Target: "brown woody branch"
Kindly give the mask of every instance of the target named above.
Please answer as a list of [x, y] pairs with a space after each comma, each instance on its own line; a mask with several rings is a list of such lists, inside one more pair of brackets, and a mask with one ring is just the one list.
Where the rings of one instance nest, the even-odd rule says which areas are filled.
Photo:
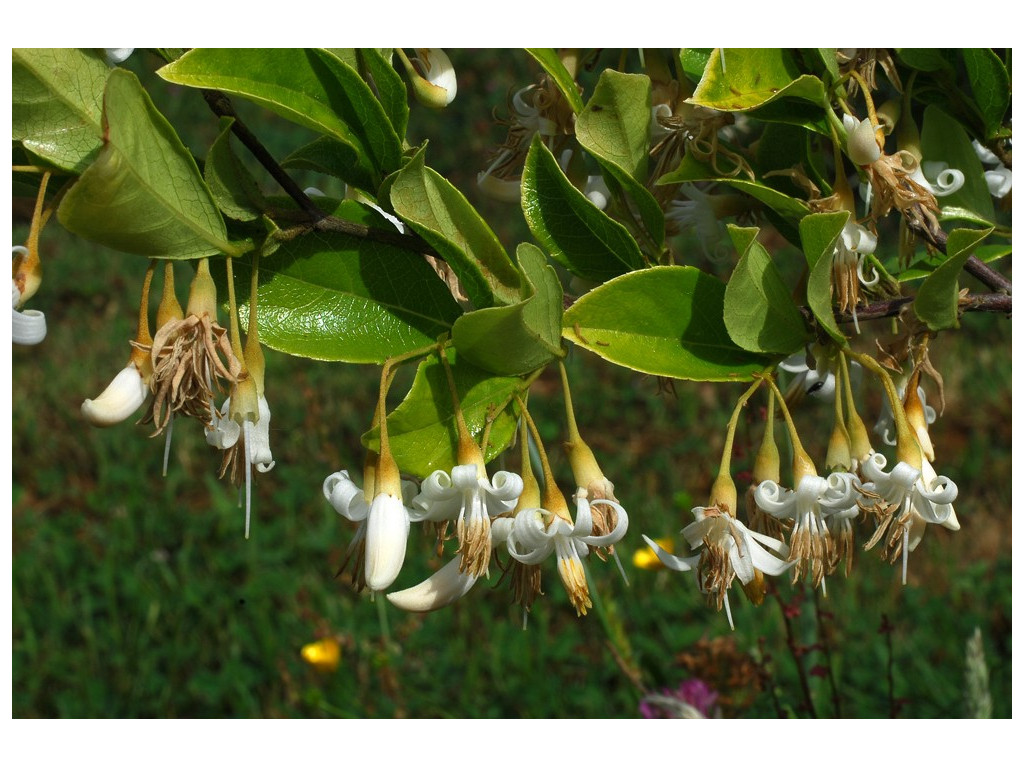
[[[964, 264], [964, 269], [982, 282], [991, 290], [1008, 294], [1012, 293], [1012, 282], [1004, 277], [972, 254]], [[905, 217], [908, 228], [943, 253], [947, 253], [947, 241], [948, 237], [945, 232], [940, 229], [932, 231], [915, 223], [910, 217]]]

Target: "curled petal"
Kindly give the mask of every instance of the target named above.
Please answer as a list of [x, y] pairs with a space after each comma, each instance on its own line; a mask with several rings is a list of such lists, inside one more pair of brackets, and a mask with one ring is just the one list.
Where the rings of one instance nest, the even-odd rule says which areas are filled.
[[868, 265], [870, 272], [870, 277], [865, 276], [865, 265], [866, 263], [864, 259], [858, 259], [857, 266], [857, 276], [860, 283], [866, 287], [872, 287], [880, 281], [880, 276], [873, 265]]
[[941, 161], [926, 161], [921, 163], [921, 170], [926, 178], [935, 178], [934, 182], [927, 183], [936, 197], [946, 196], [959, 190], [965, 182], [965, 175], [959, 170], [949, 168], [948, 163]]
[[796, 498], [793, 493], [771, 480], [763, 480], [754, 491], [754, 501], [760, 509], [776, 517], [795, 517]]
[[991, 165], [995, 165], [999, 163], [998, 157], [990, 150], [982, 145], [977, 139], [972, 141], [972, 145], [980, 161], [984, 164]]
[[509, 554], [515, 559], [527, 565], [539, 563], [549, 555], [554, 548], [553, 539], [556, 533], [556, 526], [546, 526], [544, 522], [545, 511], [541, 509], [524, 509], [519, 511], [514, 520], [513, 527], [506, 543]]
[[[492, 515], [513, 509], [523, 491], [523, 481], [519, 474], [505, 471], [499, 471], [494, 474], [491, 481], [484, 486], [490, 498], [488, 505]], [[491, 500], [499, 502], [498, 506], [503, 508], [499, 511], [492, 509]]]
[[451, 476], [442, 470], [436, 470], [425, 479], [420, 488], [420, 492], [413, 498], [411, 506], [412, 519], [418, 522], [427, 520], [436, 522], [453, 519], [458, 515], [462, 507], [463, 500], [461, 491], [454, 487]]
[[848, 472], [834, 472], [827, 477], [827, 487], [820, 496], [819, 502], [821, 506], [835, 513], [848, 510], [855, 505], [860, 492], [855, 485], [856, 476]]
[[390, 586], [398, 575], [404, 561], [410, 525], [410, 520], [406, 509], [400, 498], [384, 493], [376, 495], [371, 505], [367, 517], [365, 560], [365, 583], [372, 591], [381, 591]]
[[474, 464], [468, 464], [464, 465], [459, 465], [453, 468], [451, 475], [452, 484], [460, 493], [472, 492], [476, 491], [480, 486], [481, 474], [479, 468]]
[[[615, 544], [622, 539], [628, 529], [628, 516], [625, 510], [618, 502], [607, 499], [600, 499], [590, 502], [583, 498], [578, 498], [578, 509], [586, 505], [588, 514], [591, 506], [597, 504], [602, 504], [612, 508], [616, 515], [616, 524], [612, 531], [607, 534], [599, 536], [587, 535], [582, 536], [581, 540], [590, 546], [603, 547]], [[579, 518], [578, 513], [577, 522]]]
[[424, 581], [413, 587], [396, 592], [387, 594], [387, 599], [398, 608], [412, 612], [429, 612], [449, 605], [465, 595], [478, 579], [468, 571], [464, 572], [460, 571], [461, 555], [451, 561]]
[[148, 393], [148, 389], [140, 373], [134, 363], [130, 362], [125, 368], [120, 371], [102, 393], [95, 399], [86, 399], [81, 406], [81, 411], [85, 419], [95, 426], [104, 427], [119, 423], [133, 414], [144, 402]]
[[350, 479], [348, 471], [343, 470], [332, 474], [325, 479], [322, 488], [323, 494], [338, 514], [352, 521], [362, 521], [367, 517], [368, 508], [363, 491]]
[[884, 472], [887, 463], [887, 459], [883, 454], [876, 452], [872, 452], [860, 465], [860, 469], [866, 478], [873, 483], [883, 482], [889, 479], [889, 474]]
[[492, 544], [499, 544], [507, 541], [511, 533], [514, 522], [514, 518], [508, 517], [501, 517], [491, 521], [491, 534]]
[[700, 556], [696, 555], [686, 558], [681, 558], [673, 555], [662, 548], [652, 539], [643, 534], [642, 538], [665, 566], [673, 570], [680, 571], [689, 571], [699, 562]]

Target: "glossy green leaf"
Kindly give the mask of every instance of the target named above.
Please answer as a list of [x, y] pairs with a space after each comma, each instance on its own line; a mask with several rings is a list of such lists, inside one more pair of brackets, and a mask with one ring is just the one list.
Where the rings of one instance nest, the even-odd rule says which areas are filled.
[[486, 308], [465, 314], [456, 321], [452, 333], [452, 341], [463, 359], [482, 369], [501, 375], [520, 375], [534, 371], [562, 355], [561, 343], [562, 289], [554, 269], [548, 264], [542, 251], [529, 243], [522, 243], [517, 252], [520, 268], [524, 277], [521, 302], [510, 306]]
[[679, 62], [685, 76], [695, 85], [700, 82], [707, 67], [708, 61], [713, 50], [715, 50], [717, 56], [717, 49], [705, 48], [681, 48], [679, 51]]
[[585, 279], [600, 282], [644, 266], [643, 258], [635, 241], [623, 226], [603, 213], [568, 180], [551, 153], [539, 138], [535, 136], [525, 162], [522, 183], [522, 204], [526, 220], [533, 234], [558, 262], [562, 264], [571, 272]]
[[847, 339], [836, 322], [833, 307], [832, 281], [835, 247], [850, 214], [844, 211], [812, 214], [803, 218], [799, 225], [801, 241], [809, 269], [807, 284], [807, 298], [809, 307], [821, 327], [841, 346], [847, 346]]
[[747, 377], [768, 365], [769, 359], [738, 348], [730, 338], [723, 320], [725, 286], [715, 278], [690, 266], [664, 266], [633, 272], [610, 281], [580, 298], [563, 316], [563, 337], [615, 364], [650, 374], [691, 380], [724, 381]]
[[[281, 244], [272, 257], [262, 258], [259, 267], [259, 324], [261, 341], [271, 348], [299, 357], [357, 363], [382, 363], [385, 359], [430, 345], [440, 335], [448, 331], [461, 312], [447, 288], [421, 256], [402, 249], [338, 233], [312, 233]], [[337, 216], [366, 225], [376, 225], [374, 214], [353, 201], [345, 201], [334, 211]], [[235, 271], [240, 306], [247, 303], [250, 274], [247, 260], [238, 261]]]
[[231, 143], [231, 131], [234, 120], [225, 117], [222, 121], [222, 131], [212, 146], [207, 156], [203, 171], [204, 178], [218, 207], [226, 216], [239, 221], [251, 221], [260, 217], [267, 207], [266, 202], [255, 180], [234, 152]]
[[693, 156], [688, 154], [682, 160], [676, 169], [657, 180], [658, 185], [703, 181], [715, 181], [747, 194], [763, 203], [777, 212], [783, 217], [797, 221], [807, 214], [809, 210], [806, 204], [758, 181], [752, 181], [745, 177], [722, 177], [715, 173], [713, 169], [697, 160]]
[[401, 160], [401, 143], [379, 101], [355, 70], [332, 53], [319, 49], [195, 49], [157, 72], [168, 81], [194, 87], [215, 89], [253, 101], [292, 121], [352, 146], [372, 181], [367, 191], [373, 193], [383, 176], [399, 167]]
[[840, 74], [836, 55], [837, 51], [835, 48], [811, 48], [804, 51], [808, 63], [813, 62], [814, 68], [821, 72], [823, 76], [822, 81], [836, 83], [840, 78]]
[[422, 149], [397, 175], [391, 187], [390, 198], [396, 214], [405, 221], [436, 250], [458, 276], [468, 296], [478, 308], [519, 301], [520, 280], [518, 271], [493, 232], [461, 192], [435, 171], [424, 165], [424, 153]]
[[107, 140], [96, 159], [64, 197], [57, 212], [59, 221], [73, 233], [117, 250], [160, 258], [194, 258], [219, 252], [236, 254], [239, 250], [227, 242], [226, 226], [192, 157], [168, 122], [157, 110], [135, 76], [124, 69], [112, 70], [107, 82], [103, 120]]
[[958, 280], [962, 268], [977, 246], [993, 231], [989, 228], [985, 230], [958, 229], [950, 233], [947, 242], [947, 258], [921, 285], [914, 302], [914, 309], [919, 319], [933, 331], [959, 327], [958, 316], [959, 285]]
[[968, 77], [976, 102], [981, 113], [987, 138], [995, 136], [1001, 128], [1004, 116], [1010, 105], [1010, 80], [1004, 64], [992, 50], [987, 48], [966, 48], [961, 50]]
[[[424, 477], [439, 469], [450, 472], [457, 463], [457, 435], [452, 398], [445, 372], [436, 352], [419, 364], [414, 381], [406, 397], [387, 417], [390, 449], [402, 472]], [[520, 378], [497, 376], [479, 369], [458, 357], [450, 348], [447, 353], [465, 421], [472, 436], [479, 441], [488, 419], [493, 419], [486, 456], [488, 460], [502, 452], [514, 436], [517, 423], [517, 412], [512, 403], [515, 394], [522, 391], [524, 383]], [[379, 450], [379, 428], [362, 435], [363, 445], [372, 450]]]
[[702, 78], [689, 102], [722, 111], [747, 111], [781, 98], [799, 98], [818, 104], [824, 103], [824, 89], [822, 81], [812, 75], [801, 74], [791, 55], [784, 49], [748, 49], [726, 48], [723, 55], [721, 49], [715, 49], [710, 56]]
[[646, 188], [651, 110], [651, 84], [648, 76], [625, 74], [606, 69], [601, 75], [592, 97], [577, 118], [576, 135], [578, 141], [623, 188], [636, 205], [646, 229], [652, 236], [658, 250], [664, 239], [664, 217], [660, 205]]
[[538, 62], [551, 77], [561, 93], [566, 98], [574, 113], [579, 114], [583, 108], [583, 101], [578, 87], [575, 81], [560, 59], [555, 49], [551, 48], [526, 48], [525, 50]]
[[747, 112], [749, 118], [769, 123], [780, 123], [803, 127], [825, 137], [831, 136], [828, 120], [821, 104], [796, 98], [779, 98]]
[[809, 336], [800, 312], [766, 249], [752, 236], [751, 230], [729, 226], [730, 234], [741, 256], [725, 290], [724, 303], [724, 322], [730, 337], [735, 344], [751, 352], [782, 354], [790, 353], [808, 340]]
[[957, 214], [962, 210], [989, 223], [995, 220], [992, 200], [983, 173], [983, 167], [974, 149], [970, 138], [962, 126], [939, 107], [931, 105], [925, 109], [921, 135], [921, 148], [924, 161], [942, 161], [948, 163], [949, 167], [964, 172], [965, 184], [956, 192], [937, 199], [943, 214], [944, 218], [961, 218]]
[[12, 138], [35, 156], [62, 169], [76, 173], [82, 172], [100, 151], [103, 135], [101, 122], [103, 90], [110, 69], [97, 52], [77, 49], [12, 49]]

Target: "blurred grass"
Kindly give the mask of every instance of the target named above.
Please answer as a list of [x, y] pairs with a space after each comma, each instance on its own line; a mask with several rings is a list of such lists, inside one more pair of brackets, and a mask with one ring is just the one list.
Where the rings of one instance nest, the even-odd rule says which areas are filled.
[[[677, 382], [676, 395], [658, 394], [657, 382], [575, 351], [568, 363], [579, 423], [631, 517], [630, 533], [619, 547], [631, 584], [625, 587], [612, 563], [588, 562], [598, 604], [588, 618], [576, 619], [550, 561], [526, 632], [503, 584], [497, 591], [482, 582], [450, 609], [420, 617], [385, 608], [391, 638], [383, 637], [377, 607], [335, 575], [354, 530], [323, 501], [319, 486], [327, 473], [363, 464], [359, 436], [369, 422], [377, 387], [376, 369], [305, 361], [267, 352], [275, 469], [256, 480], [252, 537], [246, 542], [235, 489], [215, 479], [219, 458], [195, 424], [178, 424], [167, 478], [159, 476], [164, 442], [129, 422], [106, 431], [89, 428], [79, 417], [80, 401], [97, 395], [126, 361], [145, 262], [77, 240], [53, 225], [43, 235], [44, 284], [31, 305], [46, 312], [50, 335], [40, 347], [13, 350], [13, 712], [18, 717], [397, 716], [434, 717], [633, 717], [641, 694], [633, 680], [655, 690], [697, 673], [736, 699], [728, 714], [775, 716], [776, 708], [748, 664], [761, 639], [781, 707], [803, 715], [794, 663], [786, 648], [780, 609], [770, 595], [758, 609], [733, 590], [736, 631], [704, 605], [690, 575], [635, 570], [629, 561], [643, 534], [675, 537], [709, 489], [738, 387]], [[878, 631], [884, 614], [892, 624], [894, 687], [905, 717], [961, 716], [965, 643], [977, 625], [984, 637], [996, 717], [1011, 715], [1010, 326], [1002, 317], [969, 316], [961, 333], [943, 335], [933, 343], [932, 359], [946, 377], [946, 413], [933, 428], [938, 470], [958, 483], [959, 533], [931, 526], [910, 560], [910, 585], [901, 588], [897, 568], [859, 550], [851, 579], [828, 579], [827, 632], [846, 716], [887, 716], [887, 644]], [[486, 162], [474, 149], [503, 139], [483, 124], [463, 123], [472, 145], [433, 140], [430, 161], [465, 189]], [[484, 115], [503, 98], [505, 51], [476, 69], [454, 56], [466, 114]], [[809, 591], [782, 582], [779, 597], [799, 611], [793, 621], [808, 669], [823, 662]], [[535, 384], [531, 405], [551, 449], [565, 436], [558, 378], [550, 371]], [[452, 555], [437, 558], [431, 540], [415, 527], [399, 587], [414, 584]], [[300, 659], [301, 646], [325, 635], [339, 638], [342, 664], [334, 674], [317, 673]], [[822, 456], [829, 410], [810, 402], [797, 416], [813, 456]], [[734, 470], [748, 470], [761, 429], [753, 407], [738, 436]], [[810, 677], [819, 714], [831, 714], [825, 678]], [[414, 105], [414, 123], [441, 132], [441, 121]], [[167, 112], [188, 95], [168, 88], [156, 101]], [[567, 487], [570, 471], [553, 449], [555, 475]], [[513, 225], [500, 233], [508, 246], [524, 235]], [[180, 299], [185, 299], [188, 267], [177, 269]], [[866, 421], [877, 412], [878, 392], [869, 392]]]

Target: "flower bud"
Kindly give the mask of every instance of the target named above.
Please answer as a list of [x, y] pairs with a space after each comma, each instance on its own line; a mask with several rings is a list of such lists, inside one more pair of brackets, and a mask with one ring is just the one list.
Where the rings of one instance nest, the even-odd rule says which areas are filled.
[[865, 118], [854, 126], [848, 133], [847, 142], [847, 153], [851, 160], [858, 166], [866, 166], [878, 160], [882, 154], [876, 138], [875, 128], [869, 119]]
[[197, 270], [190, 287], [190, 292], [186, 310], [187, 314], [201, 317], [205, 314], [213, 320], [217, 318], [217, 307], [216, 288], [209, 269], [209, 262], [208, 258], [202, 258], [199, 263]]
[[365, 544], [365, 583], [372, 591], [382, 591], [391, 585], [397, 577], [403, 564], [410, 527], [409, 516], [400, 496], [395, 496], [388, 493], [379, 493], [373, 500], [368, 514]]

